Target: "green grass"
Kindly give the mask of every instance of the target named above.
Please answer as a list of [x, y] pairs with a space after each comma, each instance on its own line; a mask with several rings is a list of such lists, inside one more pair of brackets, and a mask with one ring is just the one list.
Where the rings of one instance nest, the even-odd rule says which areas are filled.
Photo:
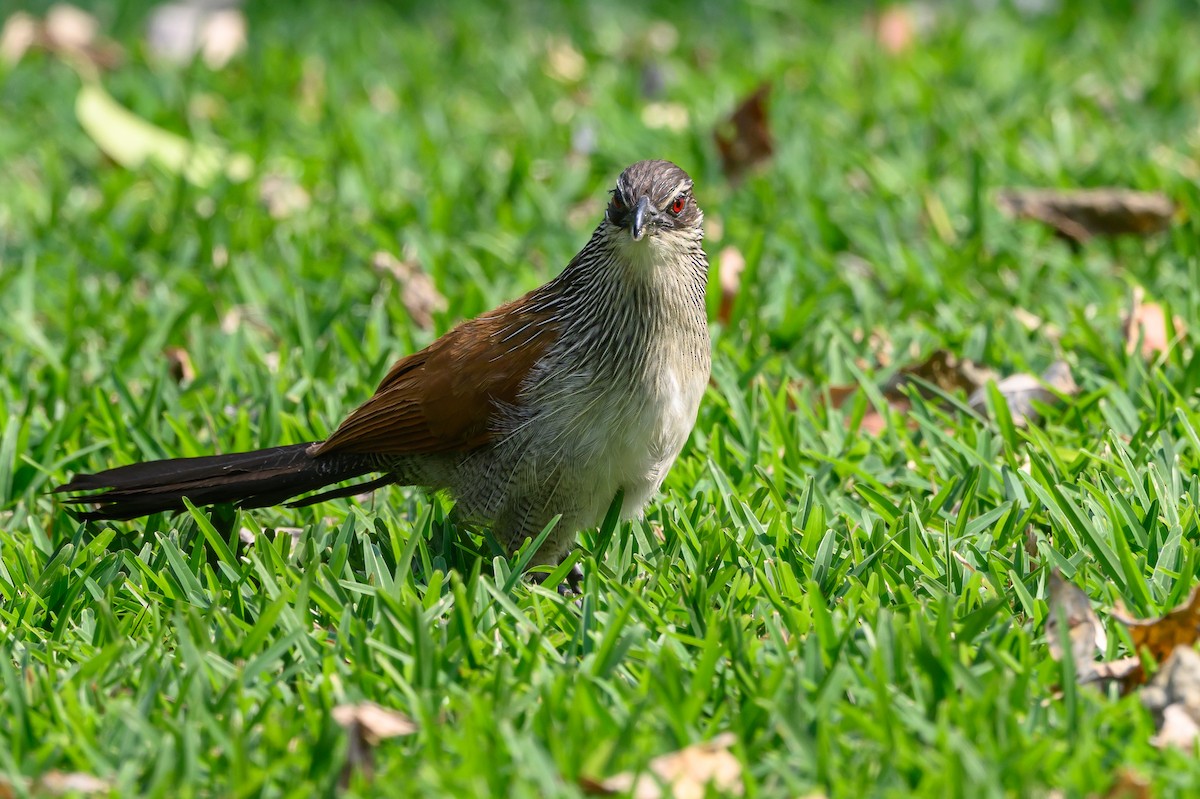
[[[1057, 566], [1098, 604], [1150, 615], [1187, 595], [1199, 568], [1200, 360], [1190, 337], [1152, 364], [1125, 354], [1120, 321], [1135, 283], [1200, 331], [1199, 18], [1186, 3], [1101, 4], [1067, 0], [1042, 16], [937, 3], [935, 27], [901, 57], [881, 54], [862, 22], [862, 6], [605, 3], [588, 12], [522, 2], [506, 17], [477, 4], [253, 4], [249, 52], [222, 71], [154, 67], [139, 48], [145, 6], [97, 3], [103, 27], [131, 50], [127, 64], [102, 79], [116, 100], [161, 128], [251, 155], [260, 176], [199, 189], [157, 167], [128, 171], [104, 159], [73, 117], [78, 76], [44, 54], [0, 70], [0, 771], [15, 783], [55, 770], [98, 774], [125, 796], [315, 796], [336, 790], [348, 744], [332, 707], [367, 699], [410, 715], [421, 730], [377, 747], [375, 783], [354, 777], [348, 795], [578, 797], [577, 778], [642, 768], [652, 757], [730, 730], [749, 796], [988, 796], [1102, 795], [1125, 767], [1152, 779], [1156, 797], [1193, 796], [1200, 769], [1192, 755], [1151, 747], [1152, 720], [1137, 699], [1075, 689], [1044, 638], [1048, 566]], [[516, 578], [485, 540], [454, 531], [443, 506], [405, 488], [299, 510], [270, 509], [209, 520], [203, 513], [81, 528], [46, 491], [73, 473], [147, 459], [319, 439], [371, 390], [392, 360], [554, 274], [583, 244], [621, 167], [647, 156], [673, 158], [692, 173], [710, 224], [709, 253], [736, 245], [748, 261], [730, 325], [714, 328], [715, 374], [694, 435], [644, 522], [584, 533], [579, 557], [588, 577], [578, 604]], [[943, 347], [1009, 374], [1067, 359], [1083, 391], [1034, 429], [1019, 430], [921, 400], [880, 437], [857, 428], [867, 398], [834, 411], [821, 401], [825, 386], [882, 380], [869, 334], [884, 330], [901, 362]], [[1037, 225], [1003, 218], [991, 198], [1005, 185], [1124, 186], [1165, 190], [1182, 208], [1173, 231], [1153, 239], [1093, 243], [1074, 253]], [[709, 131], [761, 79], [771, 78], [775, 161], [737, 188], [724, 181]], [[372, 252], [411, 248], [449, 302], [430, 331], [412, 325], [395, 285], [370, 268]], [[647, 128], [641, 73], [653, 65], [668, 77], [661, 99], [687, 108], [685, 130]], [[262, 172], [290, 175], [313, 199], [308, 209], [274, 220], [258, 199]], [[545, 71], [550, 41], [571, 41], [588, 62], [580, 81], [562, 82]], [[191, 354], [196, 380], [177, 386], [163, 351], [175, 345]], [[668, 19], [680, 35], [673, 51], [655, 54], [644, 32]], [[1026, 309], [1062, 331], [1057, 339], [1020, 323], [1013, 310]], [[1114, 657], [1129, 641], [1102, 611]], [[595, 137], [592, 154], [571, 153], [585, 130]], [[261, 533], [252, 547], [237, 542], [240, 527]]]

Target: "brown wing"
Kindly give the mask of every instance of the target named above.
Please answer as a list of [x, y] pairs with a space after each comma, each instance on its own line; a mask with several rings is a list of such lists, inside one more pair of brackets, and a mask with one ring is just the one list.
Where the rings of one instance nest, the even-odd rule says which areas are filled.
[[545, 314], [527, 310], [533, 298], [528, 296], [484, 316], [459, 325], [422, 350], [396, 362], [373, 396], [345, 419], [333, 434], [312, 452], [317, 455], [339, 452], [393, 454], [421, 454], [468, 450], [487, 443], [494, 432], [493, 415], [501, 404], [516, 402], [523, 379], [556, 338], [557, 328]]

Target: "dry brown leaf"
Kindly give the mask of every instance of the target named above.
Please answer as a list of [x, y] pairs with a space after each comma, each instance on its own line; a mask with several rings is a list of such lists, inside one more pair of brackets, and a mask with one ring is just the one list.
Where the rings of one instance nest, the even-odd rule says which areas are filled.
[[[1021, 426], [1038, 421], [1040, 414], [1033, 403], [1052, 405], [1063, 396], [1073, 396], [1079, 390], [1068, 364], [1062, 360], [1054, 362], [1039, 378], [1025, 373], [1020, 373], [1003, 378], [994, 385], [1007, 402], [1010, 414], [1015, 424]], [[970, 407], [981, 413], [986, 411], [986, 387], [981, 386], [972, 393], [968, 400]]]
[[238, 9], [227, 8], [214, 11], [202, 26], [200, 35], [201, 55], [206, 65], [213, 70], [220, 69], [246, 48], [247, 42], [247, 23], [245, 15]]
[[945, 349], [933, 352], [925, 361], [904, 367], [884, 384], [882, 388], [886, 395], [903, 396], [901, 389], [911, 383], [915, 384], [924, 397], [929, 395], [924, 387], [914, 383], [913, 377], [934, 385], [949, 394], [962, 390], [969, 394], [996, 376], [992, 370], [977, 365], [968, 359], [962, 359]]
[[[872, 436], [879, 436], [888, 428], [888, 416], [872, 405], [865, 410], [858, 429]], [[827, 386], [829, 406], [838, 409], [842, 408], [859, 390], [858, 384], [846, 384]], [[911, 408], [911, 402], [906, 396], [898, 395], [884, 395], [889, 408], [905, 414]], [[795, 411], [800, 405], [798, 397], [793, 393], [789, 393], [788, 408]], [[846, 414], [843, 418], [843, 425], [848, 429], [853, 425], [853, 414]], [[909, 429], [915, 429], [915, 421], [909, 419], [908, 424]], [[802, 384], [797, 383], [792, 388], [796, 391], [801, 390]], [[818, 396], [817, 405], [824, 405], [823, 397]]]
[[1093, 677], [1096, 650], [1103, 652], [1107, 647], [1107, 639], [1104, 629], [1092, 608], [1090, 600], [1081, 589], [1064, 579], [1058, 569], [1053, 569], [1049, 579], [1048, 613], [1045, 626], [1051, 656], [1057, 661], [1061, 661], [1065, 654], [1061, 624], [1066, 623], [1066, 634], [1078, 682], [1085, 682]]
[[1138, 286], [1133, 289], [1130, 310], [1123, 323], [1126, 352], [1130, 354], [1140, 350], [1141, 356], [1148, 361], [1160, 354], [1169, 351], [1173, 338], [1181, 338], [1186, 332], [1186, 325], [1180, 316], [1172, 316], [1172, 330], [1168, 330], [1165, 310], [1158, 303], [1144, 301], [1144, 289]]
[[741, 762], [729, 751], [736, 739], [732, 733], [724, 733], [707, 742], [693, 745], [676, 752], [656, 757], [648, 763], [647, 773], [637, 774], [626, 772], [601, 780], [582, 778], [580, 784], [585, 793], [593, 795], [627, 794], [635, 799], [704, 799], [710, 785], [714, 790], [726, 794], [740, 796], [744, 789], [741, 773]]
[[430, 329], [433, 324], [433, 313], [444, 311], [447, 307], [447, 302], [437, 289], [432, 279], [421, 267], [414, 252], [406, 249], [405, 257], [401, 259], [387, 251], [377, 251], [372, 257], [372, 265], [378, 272], [389, 275], [397, 281], [401, 288], [403, 305], [415, 324], [422, 329]]
[[108, 793], [113, 785], [107, 780], [85, 773], [53, 771], [49, 771], [33, 782], [30, 789], [32, 794], [49, 795], [78, 794], [87, 795]]
[[0, 60], [9, 65], [14, 65], [22, 59], [25, 53], [37, 43], [40, 35], [40, 25], [36, 18], [25, 12], [18, 12], [9, 16], [5, 21], [3, 28], [0, 32]]
[[999, 207], [1014, 217], [1032, 219], [1052, 227], [1058, 235], [1076, 243], [1083, 243], [1095, 236], [1111, 236], [1130, 234], [1145, 236], [1165, 230], [1170, 224], [1175, 209], [1173, 203], [1162, 193], [1142, 192], [1118, 188], [1103, 188], [1086, 190], [1004, 189], [996, 196]]
[[1154, 714], [1159, 733], [1151, 740], [1157, 747], [1176, 746], [1191, 750], [1200, 732], [1200, 654], [1190, 646], [1180, 646], [1173, 651], [1154, 678], [1143, 690], [1141, 697], [1143, 705]]
[[1017, 307], [1012, 312], [1013, 318], [1029, 331], [1039, 333], [1044, 338], [1054, 343], [1058, 342], [1062, 336], [1062, 331], [1058, 326], [1045, 320], [1023, 308]]
[[642, 122], [650, 129], [665, 129], [677, 132], [681, 132], [687, 130], [690, 124], [690, 118], [687, 106], [677, 102], [651, 102], [644, 107], [641, 114]]
[[417, 730], [416, 724], [408, 717], [396, 711], [385, 708], [370, 702], [336, 706], [332, 712], [332, 717], [339, 725], [348, 730], [360, 728], [368, 744], [377, 745], [380, 741], [390, 738], [414, 734]]
[[547, 53], [545, 69], [546, 74], [558, 81], [565, 83], [575, 83], [581, 80], [585, 75], [587, 66], [586, 58], [567, 39], [553, 38], [547, 44]]
[[262, 176], [259, 185], [259, 199], [273, 219], [284, 219], [307, 209], [311, 202], [308, 192], [293, 178], [283, 172], [269, 172]]
[[1149, 740], [1155, 746], [1161, 748], [1173, 746], [1190, 751], [1200, 736], [1200, 726], [1183, 704], [1176, 703], [1168, 706], [1162, 710], [1162, 721], [1158, 733]]
[[146, 34], [148, 50], [158, 58], [179, 65], [188, 64], [199, 54], [208, 67], [215, 70], [221, 68], [247, 46], [247, 23], [244, 13], [236, 8], [214, 8], [191, 2], [169, 2], [157, 6], [150, 16]]
[[[860, 430], [874, 436], [880, 436], [888, 429], [888, 416], [872, 405], [866, 410], [860, 423]], [[905, 414], [911, 409], [911, 401], [905, 397], [886, 397], [889, 409]], [[908, 429], [916, 429], [916, 421], [910, 419], [907, 423]], [[851, 420], [847, 419], [847, 424]]]
[[0, 35], [0, 58], [11, 65], [17, 63], [30, 48], [37, 47], [70, 62], [95, 68], [111, 69], [121, 65], [125, 54], [119, 45], [98, 35], [100, 25], [92, 15], [72, 5], [59, 3], [51, 7], [42, 21], [26, 13], [20, 12], [9, 16]]
[[1122, 769], [1117, 774], [1113, 784], [1102, 799], [1151, 799], [1150, 784], [1149, 780], [1142, 775], [1127, 769]]
[[1092, 677], [1095, 682], [1115, 682], [1120, 684], [1126, 693], [1142, 681], [1142, 668], [1140, 659], [1134, 655], [1109, 661], [1101, 661], [1093, 664], [1093, 670]]
[[893, 5], [884, 9], [879, 15], [875, 23], [875, 38], [884, 50], [891, 55], [898, 55], [908, 50], [913, 44], [916, 32], [916, 25], [911, 12], [907, 6], [901, 5]]
[[56, 45], [63, 48], [82, 49], [94, 42], [98, 35], [99, 25], [96, 19], [91, 14], [71, 5], [62, 3], [51, 6], [44, 20], [44, 32]]
[[828, 388], [830, 400], [830, 405], [835, 408], [841, 408], [850, 397], [852, 397], [859, 387], [857, 384], [848, 384], [846, 385], [835, 385]]
[[864, 20], [866, 27], [884, 52], [892, 56], [898, 56], [910, 50], [921, 36], [932, 28], [935, 22], [935, 10], [933, 4], [922, 2], [911, 2], [889, 5], [877, 14], [869, 13]]
[[165, 349], [164, 354], [166, 358], [169, 372], [173, 380], [184, 387], [194, 381], [196, 375], [195, 368], [189, 353], [183, 347], [171, 346]]
[[374, 761], [373, 748], [383, 740], [394, 737], [410, 735], [418, 731], [415, 723], [406, 716], [396, 711], [387, 709], [370, 702], [336, 706], [332, 712], [333, 720], [346, 730], [348, 738], [348, 746], [346, 762], [341, 775], [342, 787], [348, 786], [352, 774], [357, 771], [369, 782], [374, 779]]
[[767, 115], [767, 101], [771, 88], [770, 82], [764, 82], [751, 94], [742, 101], [728, 119], [719, 125], [714, 132], [714, 137], [722, 162], [724, 172], [731, 182], [738, 182], [746, 171], [768, 160], [774, 152], [774, 146]]
[[735, 302], [739, 292], [741, 276], [745, 268], [745, 259], [738, 248], [731, 245], [721, 249], [718, 258], [718, 268], [720, 292], [720, 302], [717, 319], [722, 325], [728, 325], [730, 320]]
[[1200, 588], [1193, 588], [1187, 601], [1161, 618], [1144, 620], [1134, 619], [1122, 608], [1114, 609], [1112, 616], [1127, 627], [1136, 650], [1146, 649], [1156, 663], [1164, 663], [1178, 647], [1191, 647], [1200, 637]]
[[[943, 349], [934, 352], [923, 361], [902, 367], [880, 387], [890, 409], [905, 413], [912, 408], [904, 388], [912, 384], [926, 399], [937, 396], [923, 384], [931, 384], [945, 393], [966, 392], [972, 407], [978, 411], [986, 409], [985, 383], [997, 380], [994, 371]], [[1010, 411], [1017, 425], [1037, 419], [1034, 401], [1050, 405], [1061, 397], [1075, 394], [1078, 390], [1068, 365], [1061, 360], [1051, 365], [1039, 379], [1023, 373], [998, 380], [996, 385], [1009, 404]], [[860, 429], [876, 436], [886, 430], [888, 415], [873, 406], [864, 413]], [[829, 387], [831, 406], [840, 408], [856, 391], [857, 385]], [[890, 360], [891, 342], [871, 334], [879, 361]], [[916, 426], [914, 421], [909, 422], [910, 429]]]

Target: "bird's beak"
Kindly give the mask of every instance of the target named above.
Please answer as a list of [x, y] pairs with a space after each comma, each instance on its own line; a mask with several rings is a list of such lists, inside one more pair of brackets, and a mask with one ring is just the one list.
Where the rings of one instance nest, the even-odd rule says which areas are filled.
[[639, 241], [644, 237], [647, 226], [650, 220], [650, 199], [644, 196], [638, 200], [633, 215], [631, 229], [631, 236], [634, 241]]

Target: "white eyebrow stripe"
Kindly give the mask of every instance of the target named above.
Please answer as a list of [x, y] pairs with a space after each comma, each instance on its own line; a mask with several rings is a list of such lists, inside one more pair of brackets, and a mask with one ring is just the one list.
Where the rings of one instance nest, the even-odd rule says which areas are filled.
[[657, 208], [658, 211], [662, 211], [668, 207], [679, 194], [691, 189], [694, 184], [690, 179], [685, 178], [676, 185], [673, 191], [669, 194], [665, 204]]

